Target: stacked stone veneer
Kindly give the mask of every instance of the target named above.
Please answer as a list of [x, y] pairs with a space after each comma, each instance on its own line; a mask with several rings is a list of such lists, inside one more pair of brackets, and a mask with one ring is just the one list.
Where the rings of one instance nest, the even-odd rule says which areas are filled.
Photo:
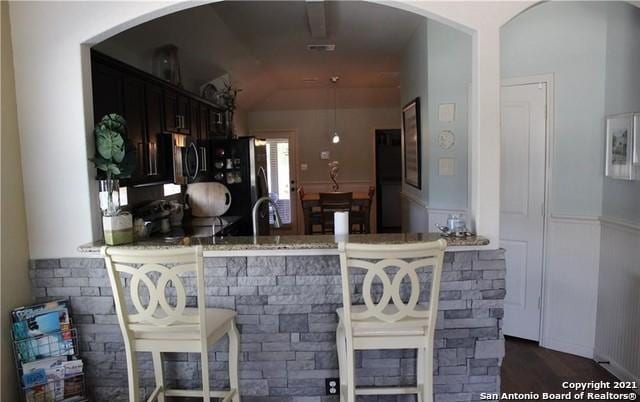
[[[336, 397], [325, 397], [325, 378], [339, 376], [335, 345], [336, 309], [341, 305], [340, 270], [337, 256], [251, 257], [205, 258], [207, 306], [235, 309], [238, 313], [237, 321], [241, 336], [240, 376], [242, 401], [338, 401]], [[505, 267], [503, 250], [446, 252], [435, 341], [434, 387], [437, 401], [479, 401], [481, 392], [498, 392], [500, 385], [500, 364], [505, 350], [501, 332], [505, 289]], [[79, 331], [80, 353], [85, 362], [88, 390], [94, 401], [127, 401], [125, 353], [103, 260], [98, 258], [33, 260], [30, 271], [34, 293], [38, 299], [69, 298], [72, 306], [72, 316]], [[387, 350], [357, 353], [357, 384], [362, 385], [380, 385], [415, 384], [415, 350]], [[172, 385], [196, 387], [200, 384], [199, 355], [167, 354], [166, 376]], [[227, 386], [227, 345], [225, 340], [211, 350], [209, 356], [212, 385], [222, 387]], [[150, 356], [139, 356], [141, 384], [146, 395], [153, 389], [153, 374]], [[414, 401], [414, 396], [361, 398], [368, 401]]]

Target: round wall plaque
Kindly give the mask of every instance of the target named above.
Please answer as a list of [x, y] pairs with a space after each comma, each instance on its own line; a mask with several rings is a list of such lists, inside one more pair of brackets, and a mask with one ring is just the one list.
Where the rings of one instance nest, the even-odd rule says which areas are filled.
[[455, 144], [455, 135], [452, 131], [448, 130], [444, 130], [440, 132], [438, 139], [438, 143], [440, 147], [441, 148], [445, 150], [451, 149]]

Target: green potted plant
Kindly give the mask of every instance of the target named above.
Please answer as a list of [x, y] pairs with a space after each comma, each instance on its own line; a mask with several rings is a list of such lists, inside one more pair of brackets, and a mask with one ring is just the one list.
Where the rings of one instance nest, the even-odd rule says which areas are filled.
[[120, 208], [119, 191], [119, 179], [131, 177], [135, 164], [135, 154], [127, 150], [126, 123], [123, 117], [115, 113], [106, 115], [96, 124], [94, 131], [96, 152], [95, 157], [91, 159], [98, 171], [97, 178], [99, 182], [99, 197], [102, 214], [104, 236], [106, 244], [111, 245], [123, 244], [133, 241], [133, 226], [131, 214], [122, 212]]

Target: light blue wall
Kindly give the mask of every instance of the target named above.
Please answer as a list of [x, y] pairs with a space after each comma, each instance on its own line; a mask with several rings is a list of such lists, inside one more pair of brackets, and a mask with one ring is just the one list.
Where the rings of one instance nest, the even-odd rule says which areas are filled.
[[426, 115], [428, 115], [428, 62], [427, 39], [427, 20], [425, 19], [418, 27], [405, 47], [402, 58], [401, 67], [401, 108], [418, 96], [420, 100], [421, 132], [422, 172], [421, 178], [422, 180], [421, 191], [407, 184], [404, 180], [404, 165], [403, 168], [403, 176], [402, 191], [426, 202], [428, 199], [428, 184], [429, 166], [428, 162], [429, 142], [424, 140], [428, 137], [428, 128]]
[[[403, 182], [403, 191], [416, 197], [425, 202], [430, 208], [453, 209], [466, 209], [468, 194], [468, 88], [471, 82], [472, 54], [471, 36], [441, 23], [426, 19], [416, 30], [405, 48], [403, 55], [401, 75], [401, 94], [402, 106], [419, 95], [421, 103], [422, 160], [422, 188], [421, 192]], [[455, 103], [456, 110], [454, 122], [447, 123], [438, 121], [438, 108], [440, 103]], [[438, 159], [444, 157], [456, 159], [456, 176], [438, 176]], [[442, 150], [438, 144], [438, 134], [445, 129], [453, 131], [456, 137], [456, 144], [449, 150]]]
[[[428, 96], [429, 168], [429, 193], [428, 204], [431, 208], [448, 209], [467, 209], [468, 205], [468, 93], [472, 77], [472, 40], [470, 35], [435, 21], [429, 20], [427, 32], [428, 62]], [[438, 118], [438, 108], [441, 103], [455, 103], [455, 120], [451, 122], [440, 122]], [[454, 158], [456, 162], [455, 167], [455, 176], [439, 176], [438, 171], [438, 162], [439, 158]], [[438, 143], [439, 133], [443, 130], [453, 131], [456, 140], [454, 146], [448, 150], [441, 149]]]
[[[611, 4], [608, 8], [608, 22], [607, 37], [605, 111], [605, 115], [632, 112], [640, 112], [640, 9], [621, 2]], [[640, 181], [627, 181], [604, 178], [602, 215], [633, 223], [640, 224]]]
[[555, 79], [555, 142], [553, 147], [552, 188], [550, 207], [553, 214], [599, 216], [602, 208], [604, 125], [607, 20], [606, 5], [602, 3], [549, 2], [534, 7], [514, 19], [503, 27], [501, 35], [501, 66], [503, 78], [552, 73]]

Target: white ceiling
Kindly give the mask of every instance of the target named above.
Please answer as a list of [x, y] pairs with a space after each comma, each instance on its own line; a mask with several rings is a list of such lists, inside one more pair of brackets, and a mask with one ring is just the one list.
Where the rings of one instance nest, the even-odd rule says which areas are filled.
[[[368, 91], [368, 96], [351, 97], [366, 103], [368, 99], [375, 99], [375, 104], [399, 104], [399, 68], [401, 52], [423, 17], [393, 8], [362, 1], [323, 2], [326, 38], [313, 38], [309, 26], [306, 1], [225, 1], [192, 8], [157, 19], [133, 28], [97, 45], [97, 49], [150, 72], [154, 48], [171, 43], [178, 46], [184, 86], [192, 90], [225, 73], [229, 73], [233, 81], [243, 89], [239, 99], [240, 105], [246, 109], [269, 107], [271, 95], [277, 98], [277, 107], [286, 107], [285, 94], [319, 94], [329, 86], [329, 76], [340, 75], [340, 88], [358, 88], [357, 92]], [[335, 52], [309, 51], [307, 44], [336, 44]], [[318, 14], [318, 3], [313, 3], [311, 12], [316, 21], [323, 13]], [[304, 82], [307, 78], [318, 79], [314, 82]]]

